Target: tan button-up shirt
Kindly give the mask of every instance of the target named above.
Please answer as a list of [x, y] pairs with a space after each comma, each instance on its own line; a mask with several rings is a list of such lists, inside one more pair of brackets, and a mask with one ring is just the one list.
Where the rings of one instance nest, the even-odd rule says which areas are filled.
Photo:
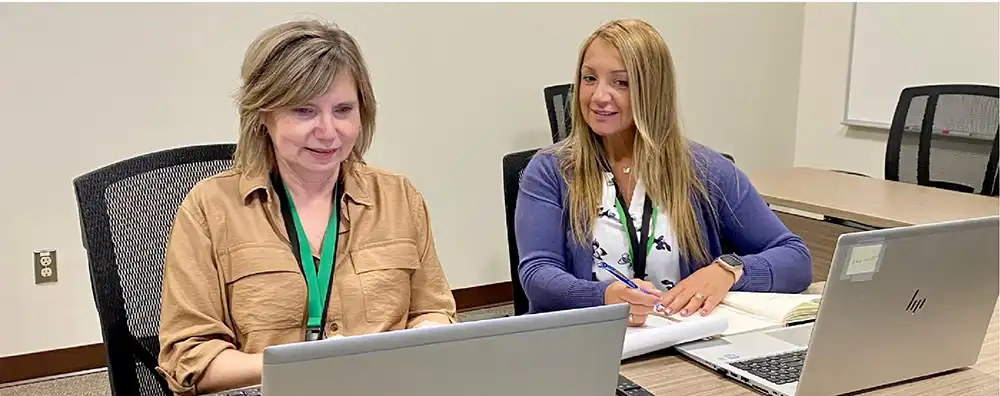
[[[266, 346], [304, 341], [307, 318], [307, 286], [296, 259], [280, 212], [280, 203], [267, 175], [248, 178], [230, 169], [197, 184], [178, 208], [166, 253], [164, 271], [160, 328], [159, 371], [177, 395], [192, 395], [206, 367], [223, 350], [232, 348], [248, 353], [260, 353]], [[349, 336], [415, 327], [423, 322], [455, 323], [457, 307], [438, 259], [423, 198], [405, 177], [360, 165], [345, 168], [344, 187], [333, 277], [325, 324], [326, 336]], [[320, 253], [313, 248], [314, 261]]]

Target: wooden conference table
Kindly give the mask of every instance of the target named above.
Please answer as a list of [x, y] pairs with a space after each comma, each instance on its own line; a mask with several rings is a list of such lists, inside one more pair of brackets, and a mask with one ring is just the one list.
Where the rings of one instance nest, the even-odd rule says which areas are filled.
[[766, 202], [770, 204], [839, 219], [851, 221], [878, 228], [894, 227], [989, 216], [1000, 214], [1000, 198], [964, 193], [901, 182], [896, 182], [841, 173], [827, 170], [794, 167], [762, 170], [748, 173], [749, 178]]
[[813, 282], [826, 281], [837, 239], [841, 234], [868, 228], [885, 228], [989, 216], [1000, 214], [1000, 202], [997, 198], [890, 181], [810, 168], [778, 168], [748, 172], [749, 178], [766, 202], [772, 206], [778, 216], [792, 232], [801, 237], [812, 253]]

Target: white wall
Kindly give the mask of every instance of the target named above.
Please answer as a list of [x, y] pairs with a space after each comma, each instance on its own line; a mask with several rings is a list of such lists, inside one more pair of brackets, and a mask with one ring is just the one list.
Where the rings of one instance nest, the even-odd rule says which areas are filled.
[[[71, 179], [96, 167], [139, 154], [174, 146], [235, 140], [237, 122], [231, 102], [244, 49], [261, 29], [305, 12], [334, 20], [358, 38], [371, 68], [380, 109], [378, 130], [369, 159], [374, 164], [408, 175], [427, 198], [441, 259], [454, 289], [509, 280], [499, 159], [507, 152], [546, 145], [550, 140], [542, 93], [543, 86], [571, 81], [579, 42], [604, 21], [619, 17], [638, 17], [652, 22], [669, 41], [677, 62], [683, 117], [689, 136], [733, 155], [742, 167], [787, 166], [793, 161], [803, 4], [647, 4], [52, 4], [0, 4], [0, 112], [5, 138], [0, 163], [3, 185], [14, 187], [0, 198], [0, 319], [0, 356], [101, 342], [80, 234]], [[60, 282], [44, 286], [33, 285], [31, 252], [43, 248], [59, 249]]]
[[859, 172], [881, 179], [884, 175], [884, 155], [887, 131], [842, 126], [847, 95], [847, 86], [850, 55], [853, 3], [806, 3], [805, 8], [802, 41], [802, 48], [794, 158], [794, 165], [830, 169], [838, 169]]

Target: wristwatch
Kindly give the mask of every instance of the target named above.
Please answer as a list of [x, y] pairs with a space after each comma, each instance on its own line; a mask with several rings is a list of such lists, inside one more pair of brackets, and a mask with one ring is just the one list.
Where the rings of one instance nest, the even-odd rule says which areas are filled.
[[715, 260], [714, 264], [715, 263], [734, 274], [734, 280], [737, 281], [740, 279], [743, 273], [743, 263], [736, 255], [730, 254], [724, 254]]

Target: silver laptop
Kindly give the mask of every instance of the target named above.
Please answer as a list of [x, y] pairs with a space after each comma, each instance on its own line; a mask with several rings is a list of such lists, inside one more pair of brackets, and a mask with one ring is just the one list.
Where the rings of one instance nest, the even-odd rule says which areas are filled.
[[727, 376], [766, 394], [794, 396], [840, 394], [862, 390], [972, 365], [977, 361], [999, 295], [1000, 259], [998, 244], [1000, 237], [1000, 216], [844, 234], [839, 237], [816, 321], [810, 324], [739, 334], [678, 346], [681, 353]]
[[452, 325], [406, 330], [269, 347], [265, 349], [261, 392], [265, 396], [342, 394], [347, 395], [406, 395], [410, 396], [475, 395], [479, 396], [550, 395], [608, 396], [615, 394], [629, 306], [621, 304], [461, 323]]

